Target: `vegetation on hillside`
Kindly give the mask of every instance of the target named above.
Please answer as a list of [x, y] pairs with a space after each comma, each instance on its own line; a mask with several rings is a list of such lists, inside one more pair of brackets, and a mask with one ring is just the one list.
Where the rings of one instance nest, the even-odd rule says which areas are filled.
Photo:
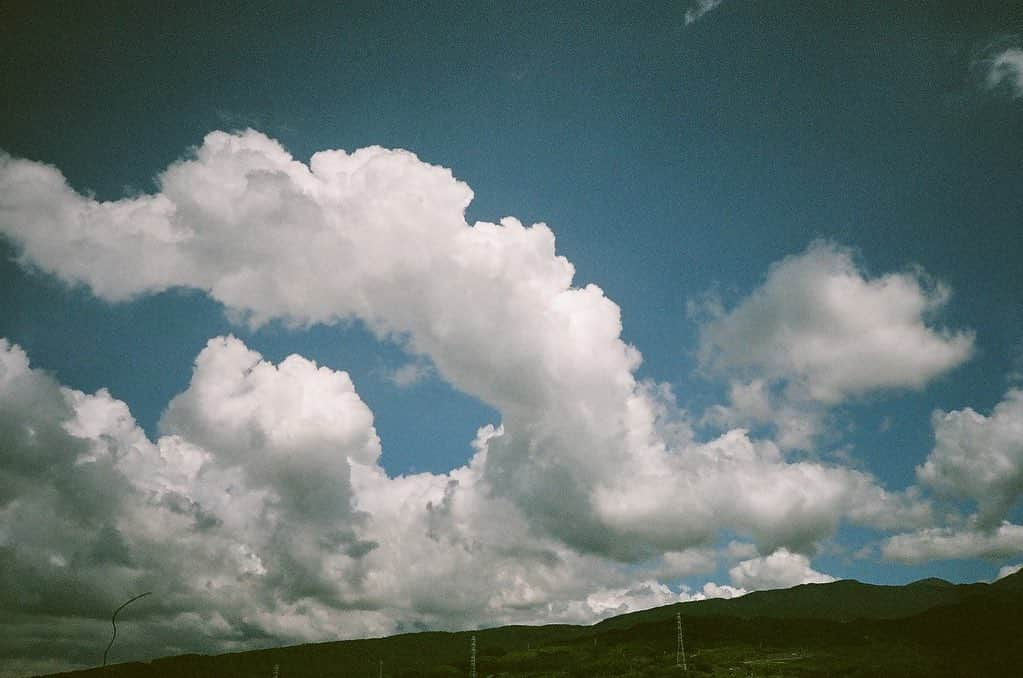
[[[399, 678], [456, 678], [470, 675], [470, 636], [477, 636], [477, 676], [593, 678], [599, 676], [679, 676], [686, 673], [677, 665], [675, 613], [682, 612], [685, 632], [687, 674], [695, 677], [796, 676], [1018, 676], [1023, 662], [1023, 644], [1018, 643], [1023, 626], [1023, 572], [992, 585], [981, 584], [956, 586], [934, 579], [901, 587], [873, 587], [855, 582], [839, 582], [754, 594], [738, 600], [674, 605], [618, 617], [590, 627], [558, 625], [533, 627], [515, 626], [461, 633], [426, 632], [385, 638], [322, 643], [215, 656], [189, 655], [60, 675], [77, 678], [269, 678], [277, 664], [280, 678], [376, 677]], [[902, 617], [896, 612], [923, 606], [923, 610]]]

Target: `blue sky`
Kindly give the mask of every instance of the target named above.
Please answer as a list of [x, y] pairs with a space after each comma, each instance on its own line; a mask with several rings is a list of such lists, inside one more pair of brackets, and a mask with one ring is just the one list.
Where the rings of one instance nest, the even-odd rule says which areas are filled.
[[[119, 600], [159, 581], [164, 593], [147, 600], [147, 637], [125, 642], [125, 658], [433, 628], [581, 620], [678, 599], [842, 577], [896, 584], [927, 576], [983, 581], [1023, 559], [1023, 395], [1023, 235], [1023, 12], [1012, 3], [829, 6], [727, 0], [721, 3], [573, 6], [437, 3], [401, 8], [244, 3], [156, 10], [119, 2], [77, 7], [7, 6], [0, 64], [0, 304], [3, 470], [0, 549], [32, 582], [5, 580], [0, 606], [52, 627], [68, 658], [35, 656], [13, 641], [3, 651], [27, 671], [89, 663], [90, 635]], [[221, 620], [183, 621], [212, 586], [225, 601]], [[33, 516], [62, 543], [24, 537]], [[160, 549], [183, 543], [184, 564]]]

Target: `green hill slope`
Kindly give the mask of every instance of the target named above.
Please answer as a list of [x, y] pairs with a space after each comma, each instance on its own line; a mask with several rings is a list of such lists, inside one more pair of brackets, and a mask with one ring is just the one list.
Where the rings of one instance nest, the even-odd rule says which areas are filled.
[[835, 621], [850, 621], [858, 619], [895, 619], [910, 616], [938, 606], [955, 604], [970, 596], [1010, 589], [1001, 581], [994, 585], [974, 584], [955, 585], [940, 579], [927, 579], [902, 586], [869, 585], [851, 579], [824, 584], [807, 584], [785, 589], [753, 592], [737, 599], [715, 599], [685, 603], [628, 614], [607, 620], [599, 625], [608, 628], [620, 628], [674, 616], [678, 611], [689, 617], [729, 616], [747, 618], [762, 617], [776, 619], [815, 619]]
[[992, 584], [955, 585], [933, 578], [904, 586], [878, 586], [846, 581], [755, 593], [735, 600], [711, 600], [669, 606], [616, 617], [590, 627], [559, 625], [530, 627], [514, 626], [460, 633], [427, 632], [374, 639], [320, 643], [216, 656], [190, 655], [62, 674], [66, 678], [268, 678], [279, 664], [281, 678], [376, 677], [399, 678], [432, 678], [468, 676], [470, 637], [476, 635], [478, 675], [519, 677], [678, 676], [675, 615], [681, 612], [686, 633], [687, 665], [692, 676], [780, 675], [799, 676], [1015, 676], [1023, 662], [1023, 645], [1017, 641], [1023, 626], [1023, 572]]

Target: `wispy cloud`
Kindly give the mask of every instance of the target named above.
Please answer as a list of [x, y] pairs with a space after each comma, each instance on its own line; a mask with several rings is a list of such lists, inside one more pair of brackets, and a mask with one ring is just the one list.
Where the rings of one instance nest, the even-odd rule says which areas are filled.
[[699, 20], [708, 13], [720, 6], [724, 0], [696, 0], [687, 10], [685, 14], [685, 22], [687, 26], [692, 24]]
[[1001, 558], [1023, 554], [1023, 526], [1006, 522], [994, 529], [987, 530], [968, 527], [960, 529], [946, 527], [925, 529], [911, 533], [896, 535], [885, 541], [882, 548], [882, 555], [887, 559], [898, 562], [912, 564], [930, 560], [976, 558]]
[[985, 62], [988, 68], [985, 83], [990, 90], [1003, 86], [1007, 87], [1014, 98], [1023, 97], [1023, 48], [1017, 47], [1009, 47], [991, 57]]
[[409, 388], [422, 381], [431, 375], [432, 369], [429, 365], [419, 362], [410, 362], [400, 366], [392, 371], [389, 371], [386, 375], [387, 380], [400, 388], [404, 389]]

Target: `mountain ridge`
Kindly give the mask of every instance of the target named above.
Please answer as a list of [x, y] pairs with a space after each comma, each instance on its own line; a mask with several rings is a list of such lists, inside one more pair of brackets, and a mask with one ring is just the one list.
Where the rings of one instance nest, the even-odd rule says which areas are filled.
[[905, 676], [1012, 675], [1023, 658], [1023, 645], [1015, 641], [1023, 624], [1023, 571], [992, 583], [954, 584], [931, 577], [904, 585], [878, 585], [849, 580], [754, 592], [738, 598], [688, 601], [617, 616], [589, 626], [554, 624], [537, 626], [515, 625], [472, 631], [429, 631], [379, 638], [325, 642], [208, 656], [193, 654], [49, 675], [53, 678], [239, 678], [271, 675], [272, 666], [281, 665], [281, 678], [330, 678], [361, 675], [395, 678], [432, 678], [468, 676], [469, 637], [478, 638], [479, 664], [490, 668], [479, 676], [519, 676], [676, 675], [675, 615], [682, 614], [694, 672], [707, 676], [735, 675], [735, 671], [765, 672], [783, 665], [787, 675]]
[[954, 584], [938, 578], [926, 578], [903, 585], [885, 585], [864, 583], [854, 579], [846, 579], [825, 583], [807, 583], [788, 588], [756, 591], [731, 599], [718, 598], [677, 603], [663, 607], [623, 614], [598, 623], [619, 629], [630, 623], [640, 623], [662, 618], [666, 609], [673, 615], [680, 611], [689, 616], [714, 616], [725, 615], [747, 618], [825, 619], [831, 621], [851, 621], [857, 619], [894, 619], [911, 616], [938, 606], [957, 603], [971, 595], [999, 589], [1023, 589], [1023, 572], [1019, 572], [993, 583], [980, 582], [965, 584]]

